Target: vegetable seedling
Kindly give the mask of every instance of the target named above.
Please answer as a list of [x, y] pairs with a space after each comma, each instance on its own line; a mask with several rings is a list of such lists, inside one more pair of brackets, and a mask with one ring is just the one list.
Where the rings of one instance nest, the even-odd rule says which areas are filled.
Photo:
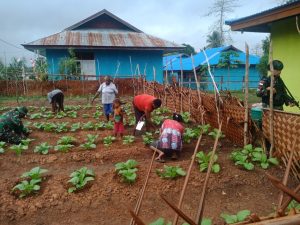
[[72, 184], [73, 186], [74, 187], [70, 187], [68, 190], [69, 193], [83, 189], [86, 185], [89, 182], [93, 180], [94, 180], [95, 175], [94, 172], [86, 167], [79, 168], [81, 169], [72, 172], [70, 176], [71, 178], [68, 182]]
[[35, 147], [34, 152], [36, 153], [45, 154], [43, 155], [48, 154], [50, 148], [51, 148], [53, 147], [46, 142], [44, 142], [39, 145]]
[[6, 144], [5, 142], [1, 141], [0, 142], [0, 153], [4, 153], [5, 152], [4, 148]]
[[227, 224], [233, 224], [235, 223], [244, 221], [250, 214], [251, 212], [248, 210], [243, 210], [239, 211], [236, 215], [232, 215], [223, 213], [219, 216], [224, 219]]
[[66, 152], [68, 152], [73, 146], [74, 148], [74, 145], [68, 144], [66, 145], [56, 145], [54, 148], [55, 151]]
[[58, 145], [64, 145], [73, 144], [77, 141], [76, 140], [74, 137], [70, 136], [64, 136], [60, 138], [57, 142]]
[[208, 135], [213, 137], [213, 139], [217, 139], [218, 136], [219, 138], [220, 139], [225, 137], [225, 136], [220, 130], [219, 136], [218, 133], [219, 132], [218, 129], [214, 128], [213, 131], [209, 132]]
[[149, 145], [154, 141], [153, 136], [154, 135], [150, 132], [146, 132], [143, 136], [142, 134], [143, 141], [145, 145]]
[[57, 113], [55, 117], [55, 118], [60, 119], [66, 117], [67, 115], [65, 112], [61, 111]]
[[181, 167], [177, 166], [169, 166], [165, 165], [163, 170], [161, 169], [157, 169], [156, 171], [157, 175], [161, 177], [161, 178], [168, 179], [174, 179], [181, 176], [185, 176], [186, 174], [186, 173]]
[[105, 146], [105, 147], [109, 147], [116, 138], [113, 136], [108, 136], [103, 138], [103, 142]]
[[27, 196], [36, 191], [40, 190], [40, 186], [41, 185], [37, 184], [41, 182], [38, 180], [33, 179], [28, 182], [29, 181], [25, 180], [15, 186], [12, 190], [14, 192], [15, 190], [19, 190], [20, 191], [19, 198], [22, 198]]
[[137, 161], [130, 159], [125, 162], [122, 162], [115, 164], [115, 170], [119, 176], [120, 175], [122, 177], [122, 181], [128, 183], [132, 183], [136, 181], [137, 175], [136, 173], [138, 169], [136, 168], [138, 164]]
[[112, 121], [108, 121], [105, 125], [105, 128], [111, 130], [114, 128], [114, 125]]
[[21, 140], [21, 143], [24, 145], [28, 146], [30, 142], [31, 142], [35, 139], [30, 139], [29, 138]]
[[69, 111], [71, 112], [67, 112], [67, 116], [71, 118], [77, 118], [77, 112], [75, 111]]
[[72, 124], [71, 128], [70, 129], [71, 132], [74, 132], [78, 130], [79, 128], [80, 130], [81, 124], [79, 121], [78, 123], [76, 123]]
[[17, 156], [20, 156], [21, 155], [23, 151], [28, 149], [28, 145], [24, 145], [21, 143], [17, 145], [13, 145], [9, 148], [12, 150], [16, 153]]
[[[210, 161], [212, 157], [212, 151], [207, 154], [206, 154], [202, 151], [201, 151], [196, 154], [196, 157], [199, 164], [200, 173], [206, 171], [209, 165]], [[218, 156], [215, 154], [214, 156], [212, 168], [212, 172], [215, 173], [219, 173], [221, 169], [219, 164], [215, 162], [217, 162]]]
[[22, 174], [21, 178], [28, 178], [36, 180], [39, 180], [40, 183], [42, 175], [42, 174], [47, 172], [48, 170], [40, 168], [41, 167], [35, 167], [33, 168], [29, 171]]
[[88, 121], [88, 122], [83, 124], [82, 129], [85, 130], [90, 130], [94, 129], [94, 123], [90, 121]]
[[67, 132], [68, 131], [67, 124], [68, 126], [68, 122], [61, 122], [63, 123], [58, 123], [57, 122], [55, 131], [59, 133], [63, 132]]
[[123, 139], [123, 144], [128, 145], [128, 144], [132, 144], [134, 142], [135, 138], [135, 137], [131, 135], [126, 135], [128, 136], [124, 136]]
[[183, 119], [184, 124], [185, 123], [188, 123], [190, 120], [190, 116], [192, 115], [188, 112], [183, 112], [181, 115]]

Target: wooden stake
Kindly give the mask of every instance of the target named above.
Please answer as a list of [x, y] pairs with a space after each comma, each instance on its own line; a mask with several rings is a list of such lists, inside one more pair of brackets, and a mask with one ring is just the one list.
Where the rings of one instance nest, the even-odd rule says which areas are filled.
[[273, 185], [296, 200], [296, 201], [300, 202], [300, 195], [299, 195], [292, 190], [287, 187], [279, 180], [275, 177], [273, 176], [268, 173], [266, 173], [266, 175]]
[[[154, 150], [152, 157], [148, 170], [148, 171], [145, 182], [141, 190], [141, 193], [140, 194], [134, 211], [137, 216], [138, 216], [141, 205], [143, 198], [144, 194], [149, 178], [153, 163], [155, 157], [155, 153], [156, 153]], [[134, 221], [133, 218], [130, 222], [130, 225], [134, 225]]]
[[274, 144], [274, 112], [273, 99], [274, 89], [273, 91], [274, 85], [274, 76], [273, 71], [274, 73], [273, 62], [273, 58], [272, 54], [273, 54], [272, 44], [272, 40], [270, 41], [269, 52], [269, 62], [271, 74], [271, 78], [270, 93], [270, 98], [269, 102], [270, 110], [269, 118], [270, 128], [269, 130], [270, 134], [270, 145], [271, 143], [270, 152], [270, 156], [271, 158], [273, 154]]
[[[186, 177], [185, 175], [185, 180], [183, 186], [180, 197], [177, 207], [180, 209], [181, 208], [184, 196], [187, 186], [188, 182], [191, 172], [191, 170], [193, 166], [198, 149], [202, 138], [202, 133], [199, 137], [195, 148], [191, 160], [187, 173]], [[176, 225], [178, 221], [178, 214], [176, 214], [174, 219], [173, 221], [173, 225]]]
[[198, 225], [190, 218], [178, 208], [170, 202], [162, 195], [160, 193], [160, 197], [175, 211], [177, 215], [178, 215], [182, 218], [188, 223], [191, 225]]
[[214, 145], [211, 156], [210, 155], [210, 160], [206, 175], [205, 182], [204, 180], [203, 188], [200, 201], [198, 210], [196, 218], [196, 222], [199, 224], [201, 223], [204, 209], [205, 197], [207, 187], [208, 183], [208, 181], [211, 171], [214, 162], [213, 158], [214, 159], [215, 154], [217, 147], [218, 142], [222, 127], [222, 121], [221, 121], [218, 132], [216, 140], [215, 139]]
[[[291, 152], [289, 158], [289, 159], [285, 172], [284, 177], [282, 183], [285, 185], [287, 185], [287, 183], [291, 167], [292, 163], [295, 150], [296, 142], [297, 142], [297, 138], [296, 137], [292, 146]], [[280, 209], [281, 207], [281, 206], [283, 199], [283, 192], [280, 192], [279, 197], [279, 199], [277, 209]]]
[[180, 111], [182, 114], [183, 110], [183, 75], [182, 60], [182, 55], [180, 55], [180, 60], [181, 74], [181, 86], [180, 99], [181, 97], [180, 102]]
[[247, 43], [245, 44], [246, 52], [246, 57], [245, 80], [245, 107], [245, 114], [244, 131], [244, 146], [247, 145], [249, 140], [248, 135], [248, 119], [249, 121], [248, 114], [249, 116], [248, 109], [248, 100], [249, 82], [249, 47]]
[[146, 225], [132, 210], [129, 210], [130, 213], [134, 221], [137, 225]]
[[[288, 196], [286, 200], [281, 206], [282, 207], [278, 210], [279, 211], [277, 212], [284, 213], [285, 210], [293, 199], [292, 197]], [[300, 183], [296, 188], [295, 190], [294, 188], [294, 192], [297, 193], [300, 191]]]

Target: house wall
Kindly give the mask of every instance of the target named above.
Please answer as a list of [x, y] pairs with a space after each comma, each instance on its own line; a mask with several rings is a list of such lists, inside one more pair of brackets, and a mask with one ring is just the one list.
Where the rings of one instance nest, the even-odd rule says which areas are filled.
[[[153, 80], [153, 67], [155, 68], [156, 74], [156, 81], [163, 83], [163, 66], [162, 59], [163, 51], [150, 51], [118, 50], [93, 50], [95, 59], [96, 73], [97, 76], [102, 76], [109, 75], [114, 77], [116, 73], [116, 77], [131, 77], [132, 73], [138, 76], [138, 65], [139, 67], [140, 74], [146, 74], [146, 78], [149, 82]], [[59, 74], [59, 62], [63, 57], [69, 56], [67, 50], [57, 50], [47, 49], [46, 52], [46, 56], [49, 64], [48, 68], [49, 74]], [[118, 63], [119, 65], [118, 73], [117, 71]], [[130, 63], [130, 56], [132, 65], [132, 67]]]
[[[246, 67], [243, 66], [236, 68], [230, 68], [229, 73], [229, 79], [228, 76], [228, 70], [225, 68], [212, 68], [212, 73], [214, 76], [215, 81], [217, 84], [219, 90], [242, 90], [244, 86], [243, 85], [243, 78], [245, 75], [245, 68]], [[249, 69], [249, 88], [253, 89], [257, 88], [260, 78], [259, 72], [256, 70], [256, 66], [255, 65], [251, 65]], [[213, 84], [211, 83], [206, 84], [208, 85], [202, 84], [201, 85], [201, 89], [209, 90], [213, 90]], [[189, 78], [188, 79], [190, 73], [191, 74], [191, 81], [194, 82], [194, 77], [193, 73], [190, 72], [185, 74], [184, 78], [184, 82], [188, 82]], [[204, 82], [211, 82], [211, 79], [208, 73], [207, 73], [206, 77], [201, 80]], [[196, 88], [196, 84], [190, 86], [193, 88]], [[188, 87], [188, 83], [184, 86]], [[229, 82], [227, 84], [227, 81], [231, 81]], [[223, 81], [222, 79], [223, 76]]]
[[[273, 23], [271, 30], [271, 37], [273, 45], [273, 59], [277, 59], [282, 61], [284, 65], [284, 69], [282, 71], [281, 76], [284, 81], [286, 85], [293, 95], [299, 102], [300, 98], [300, 87], [299, 89], [300, 81], [300, 46], [300, 35], [297, 30], [296, 25], [295, 17], [292, 18]], [[296, 107], [286, 107], [286, 111], [300, 112], [298, 111], [300, 110]]]

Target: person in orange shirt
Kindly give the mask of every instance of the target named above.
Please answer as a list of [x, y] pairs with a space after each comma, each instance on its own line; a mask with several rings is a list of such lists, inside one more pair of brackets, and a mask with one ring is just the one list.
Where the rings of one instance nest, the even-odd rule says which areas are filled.
[[135, 114], [136, 124], [142, 119], [145, 118], [146, 126], [146, 130], [149, 130], [149, 127], [154, 127], [153, 123], [151, 121], [151, 112], [161, 106], [162, 102], [161, 100], [156, 98], [153, 96], [146, 94], [142, 94], [134, 97], [133, 101], [133, 105]]
[[113, 101], [114, 119], [114, 135], [116, 138], [119, 133], [120, 135], [121, 139], [123, 137], [124, 129], [123, 118], [124, 112], [121, 106], [122, 102], [118, 98]]

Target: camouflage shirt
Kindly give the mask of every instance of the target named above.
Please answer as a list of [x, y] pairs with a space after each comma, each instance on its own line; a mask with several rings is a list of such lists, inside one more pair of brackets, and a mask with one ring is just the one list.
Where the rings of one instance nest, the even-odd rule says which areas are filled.
[[[281, 107], [285, 104], [286, 105], [293, 102], [292, 98], [288, 95], [286, 89], [285, 90], [285, 85], [281, 77], [274, 76], [274, 87], [276, 91], [277, 92], [273, 94], [273, 101], [274, 107]], [[270, 96], [270, 92], [266, 89], [271, 86], [271, 77], [269, 76], [267, 77], [263, 77], [259, 84], [258, 88], [257, 89], [257, 96], [262, 98], [262, 103], [269, 105]]]
[[0, 116], [0, 134], [2, 133], [14, 131], [14, 133], [19, 134], [26, 133], [28, 132], [26, 128], [24, 127], [22, 122], [20, 118], [19, 117], [19, 112], [16, 110], [12, 110], [8, 112], [7, 112]]

